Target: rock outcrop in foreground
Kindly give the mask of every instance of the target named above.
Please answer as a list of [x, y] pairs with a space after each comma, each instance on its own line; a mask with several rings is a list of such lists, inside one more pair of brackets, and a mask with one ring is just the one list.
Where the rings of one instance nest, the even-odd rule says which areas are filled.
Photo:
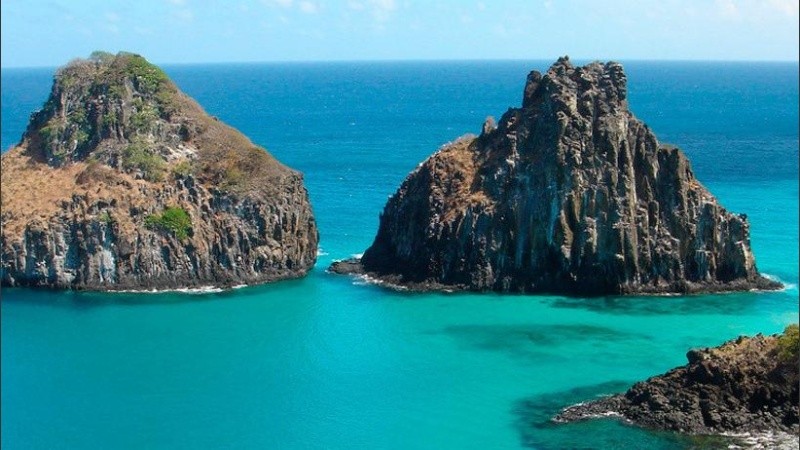
[[3, 286], [33, 286], [95, 290], [183, 288], [209, 285], [224, 286], [265, 282], [304, 275], [316, 261], [318, 233], [301, 174], [286, 167], [234, 129], [207, 115], [197, 103], [177, 89], [163, 72], [138, 55], [95, 53], [87, 60], [75, 60], [57, 72], [50, 96], [42, 109], [34, 113], [19, 145], [2, 156], [2, 220], [0, 277]]
[[467, 136], [441, 148], [412, 172], [384, 207], [376, 239], [361, 259], [334, 263], [332, 272], [366, 274], [388, 283], [415, 289], [451, 289], [563, 293], [589, 295], [645, 293], [679, 293], [779, 288], [779, 284], [759, 276], [750, 244], [747, 217], [727, 212], [695, 178], [685, 155], [677, 148], [660, 144], [651, 130], [628, 110], [626, 78], [621, 65], [613, 62], [574, 67], [566, 57], [558, 60], [545, 74], [529, 73], [521, 107], [507, 111], [496, 126], [488, 119], [479, 137]]
[[788, 328], [782, 336], [756, 336], [752, 338], [741, 337], [715, 348], [690, 351], [687, 355], [689, 364], [635, 385], [625, 393], [565, 409], [553, 420], [563, 422], [608, 416], [611, 412], [639, 426], [698, 434], [706, 434], [780, 431], [798, 435], [798, 385], [800, 381], [798, 374], [798, 333], [796, 325]]

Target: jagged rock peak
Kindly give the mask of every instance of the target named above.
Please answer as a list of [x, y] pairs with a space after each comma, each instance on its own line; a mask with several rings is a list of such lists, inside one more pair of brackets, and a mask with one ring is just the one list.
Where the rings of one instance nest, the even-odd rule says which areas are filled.
[[522, 109], [540, 107], [544, 102], [551, 101], [553, 96], [570, 96], [572, 101], [599, 100], [616, 109], [627, 110], [627, 78], [624, 72], [622, 65], [616, 62], [594, 62], [582, 67], [574, 67], [568, 57], [564, 56], [558, 59], [543, 76], [540, 72], [533, 70], [528, 76], [525, 87], [522, 104]]
[[56, 72], [51, 92], [42, 109], [33, 114], [19, 145], [2, 156], [2, 220], [0, 279], [3, 285], [22, 285], [80, 289], [142, 289], [259, 283], [304, 275], [316, 261], [318, 233], [301, 174], [285, 166], [233, 128], [208, 115], [194, 100], [183, 94], [161, 69], [135, 54], [95, 52], [89, 59], [76, 59]]
[[27, 141], [27, 148], [31, 155], [40, 156], [53, 166], [59, 166], [86, 159], [105, 138], [124, 141], [149, 131], [162, 120], [178, 112], [178, 89], [161, 69], [149, 63], [140, 55], [122, 52], [116, 55], [103, 52], [95, 52], [87, 59], [76, 59], [56, 71], [50, 96], [42, 109], [33, 114], [27, 130], [20, 144]]
[[487, 120], [479, 137], [466, 136], [437, 151], [408, 176], [384, 208], [375, 240], [361, 260], [334, 264], [332, 271], [365, 273], [390, 283], [417, 289], [453, 289], [568, 293], [585, 295], [773, 289], [781, 285], [759, 276], [749, 242], [749, 225], [745, 217], [727, 212], [695, 178], [685, 154], [673, 146], [661, 145], [651, 130], [627, 109], [627, 79], [621, 64], [595, 62], [578, 68], [563, 56], [543, 75], [533, 70], [527, 77], [522, 108], [510, 108], [496, 124]]

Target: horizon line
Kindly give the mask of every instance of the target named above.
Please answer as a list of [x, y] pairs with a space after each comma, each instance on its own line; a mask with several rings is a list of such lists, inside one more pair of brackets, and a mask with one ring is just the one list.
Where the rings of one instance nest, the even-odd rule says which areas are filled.
[[[148, 59], [151, 63], [160, 66], [190, 66], [213, 65], [257, 65], [280, 64], [352, 63], [413, 63], [417, 62], [436, 63], [459, 62], [505, 62], [550, 61], [551, 59], [538, 57], [540, 58], [429, 58], [405, 59], [401, 58], [393, 59], [389, 58], [383, 59], [352, 59], [284, 60], [234, 61], [177, 62], [155, 62]], [[800, 59], [775, 59], [771, 60], [747, 59], [704, 59], [694, 58], [682, 59], [630, 58], [612, 58], [604, 59], [600, 58], [568, 57], [574, 61], [604, 61], [627, 62], [704, 63], [800, 63]], [[0, 66], [0, 70], [35, 69], [57, 69], [69, 63], [68, 61], [60, 65], [40, 65]], [[82, 57], [76, 57], [69, 60], [78, 59]]]

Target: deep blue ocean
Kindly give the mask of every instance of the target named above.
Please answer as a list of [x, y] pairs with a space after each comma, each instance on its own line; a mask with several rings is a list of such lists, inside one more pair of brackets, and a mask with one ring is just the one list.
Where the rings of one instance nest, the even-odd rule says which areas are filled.
[[[623, 391], [634, 382], [683, 364], [689, 348], [716, 345], [742, 334], [776, 333], [798, 318], [798, 63], [625, 62], [631, 110], [654, 130], [661, 141], [678, 145], [689, 155], [696, 175], [729, 210], [748, 214], [758, 269], [787, 283], [785, 292], [680, 297], [580, 298], [459, 294], [406, 294], [324, 272], [331, 261], [363, 252], [373, 239], [382, 207], [410, 170], [441, 145], [467, 132], [478, 133], [485, 118], [519, 105], [528, 71], [548, 69], [547, 61], [474, 62], [320, 63], [165, 66], [168, 75], [211, 114], [234, 126], [286, 164], [303, 172], [321, 233], [321, 252], [316, 268], [305, 279], [211, 294], [103, 294], [4, 289], [0, 303], [2, 443], [4, 449], [272, 448], [277, 449], [658, 449], [727, 448], [728, 441], [639, 430], [608, 419], [567, 425], [551, 424], [548, 419], [562, 407], [600, 395]], [[2, 149], [18, 142], [31, 112], [42, 106], [49, 92], [54, 69], [2, 69]]]

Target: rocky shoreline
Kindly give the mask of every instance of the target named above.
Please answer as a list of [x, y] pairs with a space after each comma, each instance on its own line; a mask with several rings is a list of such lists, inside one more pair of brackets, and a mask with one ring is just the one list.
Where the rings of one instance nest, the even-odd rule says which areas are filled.
[[19, 145], [2, 155], [2, 212], [0, 216], [0, 281], [1, 285], [100, 291], [143, 291], [258, 284], [304, 276], [316, 262], [319, 236], [302, 174], [285, 166], [233, 128], [208, 115], [196, 102], [180, 91], [164, 72], [138, 55], [122, 52], [116, 55], [99, 52], [86, 59], [76, 60], [56, 72], [51, 93], [43, 108], [33, 114]]
[[620, 64], [612, 62], [575, 67], [565, 56], [552, 65], [546, 73], [530, 72], [526, 83], [521, 108], [510, 108], [497, 123], [487, 119], [480, 136], [465, 136], [439, 149], [410, 174], [387, 203], [381, 215], [376, 237], [361, 259], [332, 264], [330, 272], [360, 274], [413, 290], [456, 290], [564, 294], [581, 296], [720, 292], [781, 289], [782, 285], [759, 274], [750, 245], [749, 224], [745, 215], [729, 213], [695, 177], [682, 150], [658, 142], [654, 132], [628, 110], [626, 74]]
[[[361, 258], [349, 258], [332, 262], [327, 271], [334, 274], [366, 277], [372, 280], [377, 284], [391, 289], [415, 292], [475, 292], [475, 289], [465, 284], [444, 284], [434, 280], [410, 281], [404, 278], [401, 274], [376, 272], [367, 270], [362, 263]], [[752, 282], [744, 280], [725, 283], [701, 283], [679, 282], [667, 287], [649, 290], [643, 289], [627, 292], [618, 292], [623, 295], [629, 294], [643, 296], [721, 294], [748, 291], [754, 292], [773, 291], [785, 288], [784, 284], [766, 277], [761, 277]], [[538, 293], [548, 293], [571, 296], [593, 296], [600, 295], [580, 289], [570, 290], [558, 289], [551, 291], [538, 291]], [[506, 292], [524, 294], [529, 292]], [[481, 291], [490, 291], [488, 288]]]
[[786, 433], [797, 436], [800, 431], [798, 415], [799, 360], [797, 326], [789, 326], [783, 335], [743, 337], [727, 342], [718, 347], [690, 351], [687, 355], [688, 364], [634, 385], [625, 393], [568, 407], [552, 419], [556, 422], [569, 422], [604, 417], [618, 417], [629, 423], [648, 428], [674, 431], [692, 434]]

